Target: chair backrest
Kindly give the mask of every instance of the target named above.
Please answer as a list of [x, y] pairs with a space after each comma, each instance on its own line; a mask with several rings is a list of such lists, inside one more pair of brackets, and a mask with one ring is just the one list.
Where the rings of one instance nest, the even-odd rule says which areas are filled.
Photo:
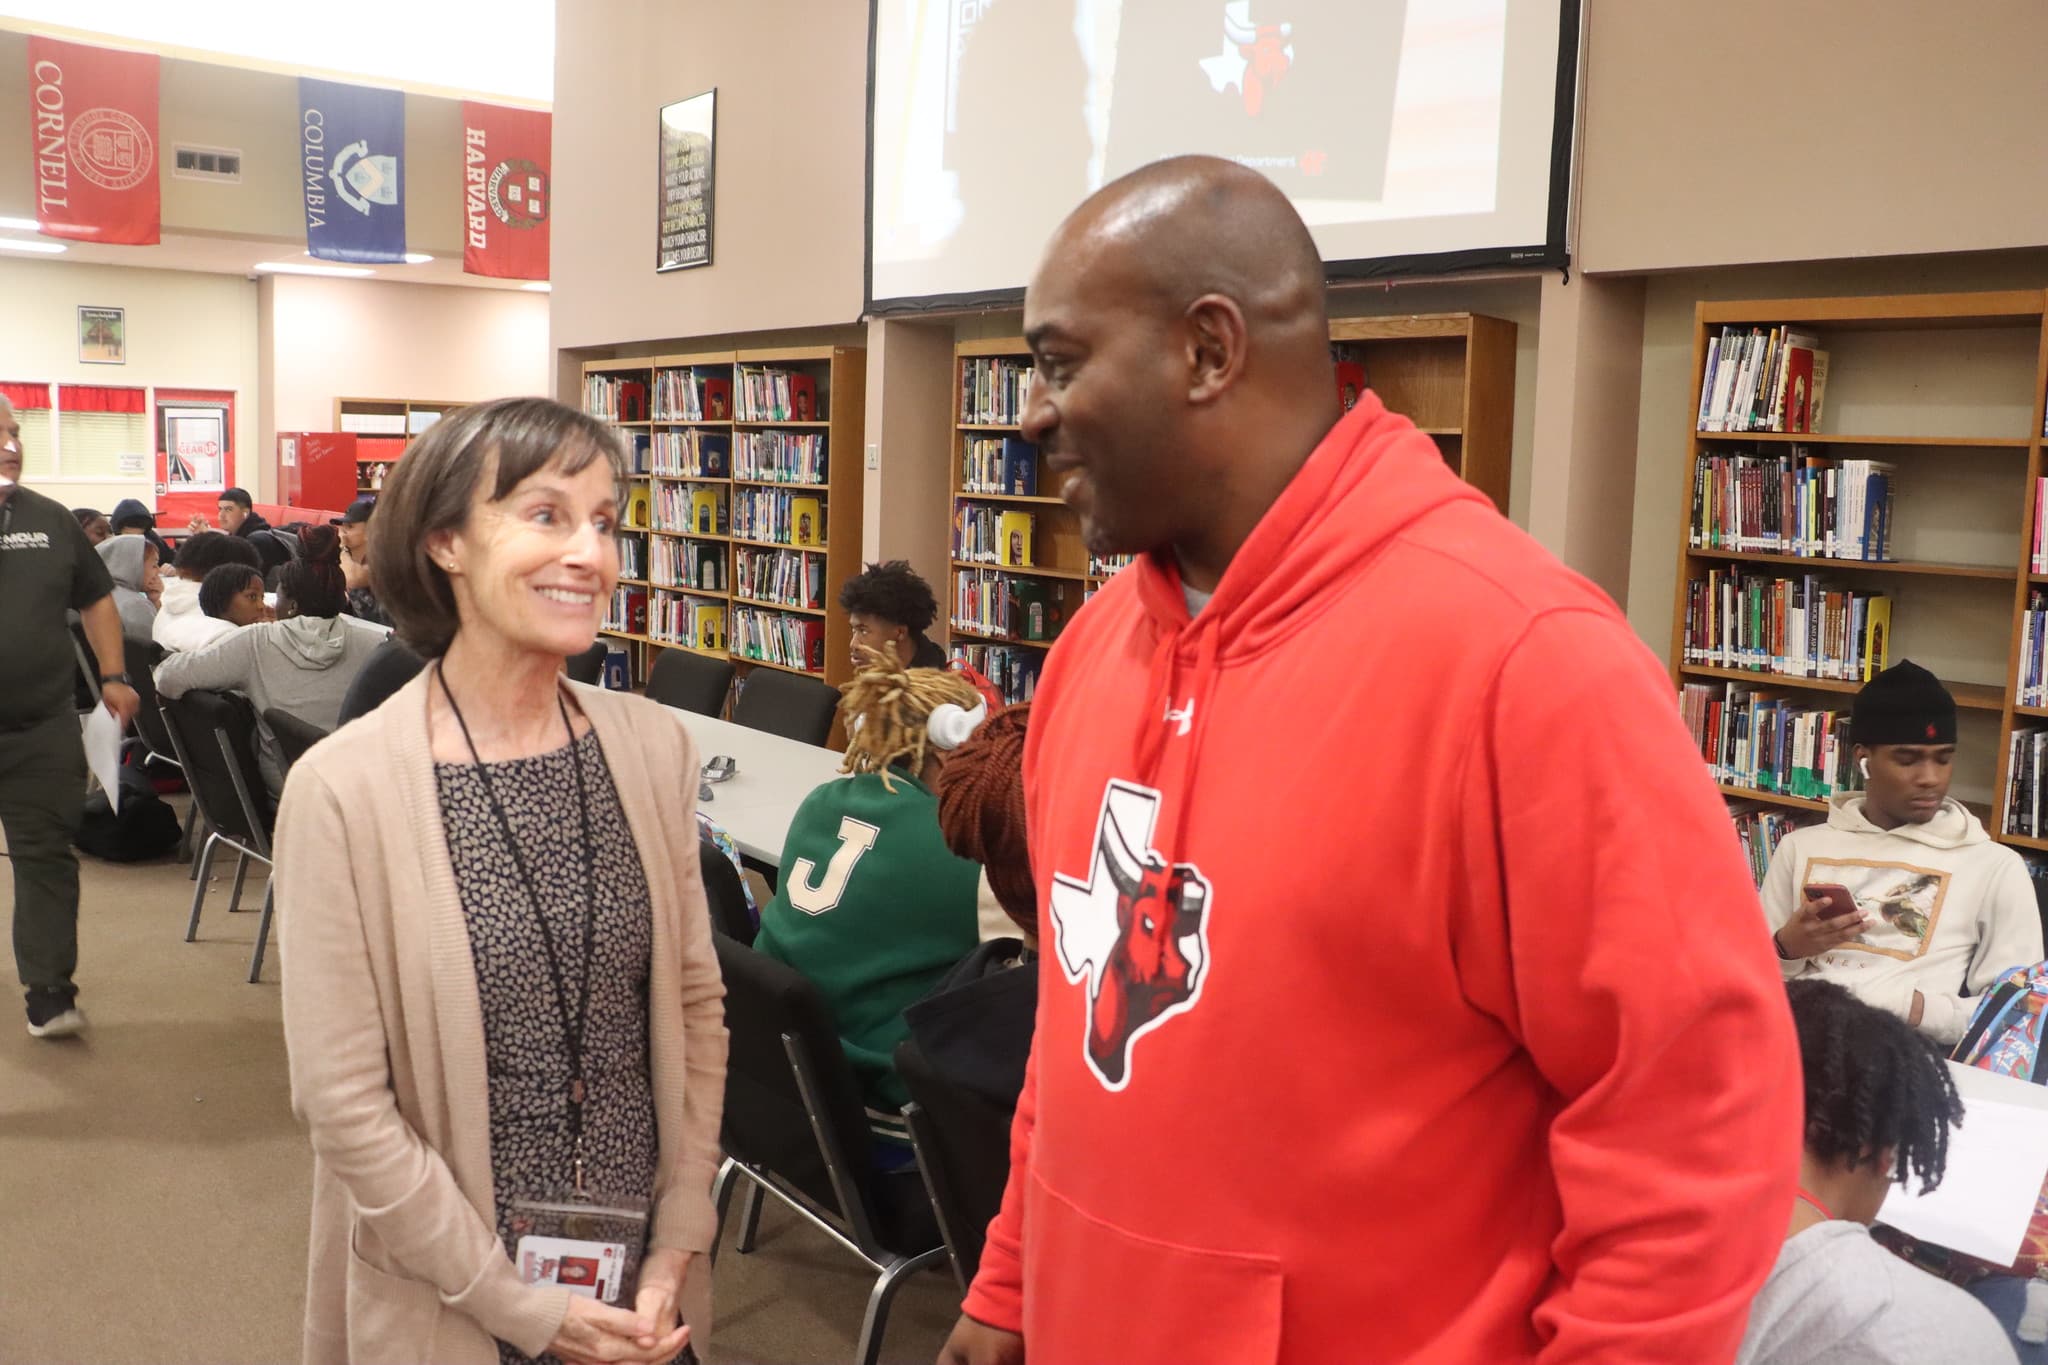
[[276, 740], [283, 769], [287, 775], [296, 761], [330, 733], [288, 711], [273, 707], [264, 712], [263, 721]]
[[1011, 1115], [972, 1091], [946, 1081], [931, 1066], [914, 1038], [905, 1038], [894, 1053], [897, 1070], [913, 1102], [906, 1114], [926, 1182], [963, 1288], [976, 1275], [988, 1225], [1000, 1209], [1009, 1172]]
[[588, 649], [565, 660], [567, 674], [573, 681], [588, 685], [599, 685], [602, 676], [604, 660], [609, 647], [605, 640], [600, 639]]
[[77, 666], [74, 676], [74, 698], [76, 710], [82, 715], [89, 713], [99, 704], [100, 692], [98, 680], [101, 670], [80, 622], [73, 620], [70, 624]]
[[735, 671], [733, 663], [680, 649], [661, 649], [648, 676], [645, 693], [648, 698], [674, 708], [715, 717], [722, 711]]
[[756, 937], [757, 923], [749, 909], [741, 876], [720, 848], [709, 837], [700, 840], [700, 861], [712, 928], [744, 945], [751, 945]]
[[[872, 1163], [871, 1145], [858, 1085], [839, 1040], [829, 1008], [815, 986], [795, 970], [721, 933], [713, 936], [727, 992], [725, 1016], [730, 1037], [722, 1141], [731, 1157], [766, 1170], [826, 1211], [850, 1221], [864, 1198], [864, 1178]], [[805, 1058], [813, 1079], [825, 1143], [821, 1143], [798, 1083], [786, 1037], [794, 1040], [794, 1051]], [[826, 1143], [836, 1148], [828, 1157]]]
[[267, 857], [273, 818], [265, 785], [256, 758], [256, 717], [252, 704], [240, 694], [200, 689], [175, 699], [161, 698], [161, 708], [194, 799], [206, 821], [215, 830]]
[[826, 744], [840, 697], [839, 691], [817, 679], [767, 668], [755, 668], [746, 679], [733, 710], [732, 720], [737, 724], [815, 745]]
[[345, 724], [375, 709], [401, 689], [423, 670], [426, 661], [396, 636], [388, 638], [370, 654], [344, 694], [338, 724]]
[[138, 695], [139, 704], [135, 719], [136, 729], [154, 758], [176, 761], [175, 748], [161, 712], [153, 678], [153, 670], [165, 652], [156, 644], [125, 640], [124, 645], [126, 670]]

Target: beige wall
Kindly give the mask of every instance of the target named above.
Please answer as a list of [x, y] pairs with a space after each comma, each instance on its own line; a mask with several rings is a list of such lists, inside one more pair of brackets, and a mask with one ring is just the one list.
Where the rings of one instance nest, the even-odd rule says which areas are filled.
[[1638, 271], [1760, 262], [1996, 249], [2048, 244], [2048, 177], [2041, 173], [2048, 135], [2040, 54], [2048, 50], [2048, 5], [2019, 0], [1930, 5], [1923, 0], [1588, 0], [1578, 264], [1590, 271]]
[[521, 394], [546, 394], [553, 388], [546, 296], [534, 293], [275, 275], [262, 278], [259, 304], [267, 356], [261, 439], [265, 451], [274, 451], [277, 430], [334, 430], [334, 401], [341, 397], [469, 401]]
[[[5, 325], [0, 327], [0, 380], [229, 390], [237, 394], [235, 443], [238, 477], [248, 481], [256, 467], [258, 431], [258, 346], [254, 284], [231, 276], [82, 265], [51, 260], [0, 257], [0, 299], [5, 299]], [[77, 306], [120, 307], [126, 309], [127, 359], [123, 365], [85, 364], [77, 360]], [[66, 504], [108, 507], [122, 498], [136, 497], [153, 504], [153, 477], [87, 482], [35, 477], [32, 466], [29, 483]]]
[[[609, 346], [618, 342], [854, 323], [863, 303], [867, 5], [853, 0], [609, 0], [558, 7], [553, 162], [553, 332], [561, 348]], [[718, 91], [715, 160], [715, 224], [711, 267], [655, 274], [657, 109], [716, 86]]]

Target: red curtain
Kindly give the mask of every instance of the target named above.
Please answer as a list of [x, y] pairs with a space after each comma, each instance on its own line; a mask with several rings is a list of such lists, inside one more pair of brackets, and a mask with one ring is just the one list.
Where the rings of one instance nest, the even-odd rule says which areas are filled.
[[59, 399], [62, 410], [67, 412], [128, 413], [140, 414], [145, 411], [145, 393], [144, 389], [88, 385], [59, 385]]
[[5, 398], [15, 409], [47, 409], [51, 406], [49, 385], [41, 383], [31, 383], [0, 381], [0, 396]]

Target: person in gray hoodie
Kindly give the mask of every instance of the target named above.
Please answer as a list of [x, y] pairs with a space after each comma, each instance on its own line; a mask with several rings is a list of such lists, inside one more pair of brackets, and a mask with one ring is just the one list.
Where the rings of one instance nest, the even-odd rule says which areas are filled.
[[1993, 841], [1975, 815], [1948, 794], [1957, 741], [1956, 703], [1933, 673], [1906, 660], [1872, 678], [1855, 697], [1850, 731], [1866, 790], [1834, 795], [1826, 822], [1792, 832], [1776, 849], [1760, 893], [1786, 980], [1816, 977], [1842, 985], [1864, 1002], [1891, 1013], [1947, 1047], [1959, 1041], [1980, 996], [2006, 971], [2044, 958], [2042, 925], [2030, 877], [2017, 853]]
[[159, 695], [174, 699], [193, 689], [233, 690], [248, 696], [258, 710], [258, 762], [272, 796], [282, 793], [283, 766], [274, 736], [259, 718], [265, 711], [278, 708], [326, 731], [337, 727], [343, 698], [359, 670], [381, 642], [381, 636], [344, 620], [345, 592], [338, 574], [325, 572], [325, 565], [301, 561], [286, 566], [279, 584], [277, 621], [241, 627], [201, 649], [173, 654], [154, 675]]
[[113, 596], [122, 621], [124, 638], [145, 645], [150, 643], [163, 585], [154, 544], [139, 536], [118, 535], [101, 542], [95, 549], [106, 564], [115, 584]]

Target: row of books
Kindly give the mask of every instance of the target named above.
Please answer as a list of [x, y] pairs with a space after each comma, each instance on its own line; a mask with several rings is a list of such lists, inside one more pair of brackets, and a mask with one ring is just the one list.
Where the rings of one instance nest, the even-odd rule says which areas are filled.
[[726, 607], [724, 603], [679, 593], [656, 591], [648, 613], [648, 636], [659, 642], [714, 652], [724, 651], [727, 647]]
[[733, 609], [731, 629], [731, 653], [746, 659], [771, 663], [815, 673], [822, 673], [825, 665], [824, 621], [816, 617], [738, 606]]
[[582, 409], [588, 414], [601, 420], [613, 422], [648, 420], [648, 387], [644, 381], [616, 377], [600, 373], [594, 373], [584, 376]]
[[1044, 650], [1021, 646], [956, 642], [951, 649], [951, 658], [973, 668], [996, 687], [1006, 704], [1015, 705], [1031, 701], [1046, 655]]
[[1887, 666], [1892, 602], [1885, 594], [1863, 593], [1826, 584], [1816, 575], [1788, 578], [1717, 568], [1687, 583], [1683, 659], [1689, 664], [1767, 672], [1783, 676], [1865, 682]]
[[2048, 589], [2029, 588], [2027, 608], [2022, 617], [2020, 658], [2018, 664], [2016, 705], [2033, 707], [2048, 706]]
[[621, 585], [616, 587], [600, 629], [633, 634], [645, 634], [647, 620], [648, 590], [641, 586]]
[[651, 492], [652, 529], [689, 535], [710, 536], [725, 535], [728, 529], [726, 490], [724, 486], [677, 483], [656, 483]]
[[2030, 573], [2048, 574], [2048, 477], [2037, 478], [2030, 564]]
[[653, 421], [725, 421], [731, 418], [732, 380], [721, 366], [721, 372], [715, 375], [690, 368], [657, 370], [654, 375]]
[[1890, 560], [1895, 468], [1887, 462], [1859, 459], [1832, 461], [1811, 456], [1806, 446], [1794, 445], [1785, 454], [1703, 454], [1696, 458], [1690, 543], [1697, 548], [1869, 561]]
[[726, 589], [726, 547], [719, 543], [655, 537], [651, 548], [651, 581], [655, 587], [695, 590], [722, 594]]
[[1067, 582], [1017, 576], [986, 570], [966, 570], [955, 574], [951, 621], [954, 628], [967, 633], [1048, 642], [1056, 638], [1068, 618]]
[[618, 438], [623, 453], [624, 471], [628, 476], [643, 476], [649, 473], [651, 467], [650, 434], [643, 430], [619, 430], [614, 433]]
[[657, 431], [652, 434], [651, 474], [660, 477], [689, 477], [724, 478], [730, 475], [731, 436], [724, 433], [694, 429]]
[[1778, 846], [1790, 832], [1819, 818], [1817, 815], [1805, 816], [1782, 810], [1752, 808], [1734, 813], [1734, 826], [1754, 883], [1760, 887]]
[[2002, 833], [2037, 839], [2044, 837], [2044, 777], [2048, 777], [2048, 727], [2015, 727], [2009, 741], [2007, 790], [2001, 825]]
[[622, 579], [646, 579], [647, 551], [647, 538], [640, 536], [623, 535], [615, 538], [620, 564], [619, 572]]
[[732, 509], [732, 535], [737, 538], [803, 547], [823, 548], [827, 538], [827, 504], [821, 497], [800, 495], [784, 490], [757, 488], [735, 488]]
[[1019, 424], [1028, 399], [1034, 372], [1032, 364], [999, 358], [972, 358], [964, 361], [961, 368], [960, 422], [964, 424], [997, 425]]
[[1030, 513], [974, 504], [960, 504], [955, 513], [953, 556], [956, 560], [976, 563], [999, 564], [1006, 567], [1033, 567], [1036, 518]]
[[1820, 431], [1823, 400], [1828, 371], [1828, 352], [1819, 349], [1818, 338], [1787, 326], [1740, 328], [1730, 326], [1709, 340], [1698, 410], [1698, 430], [1712, 432], [1766, 431], [1799, 433]]
[[1681, 694], [1681, 711], [1697, 747], [1718, 782], [1751, 790], [1814, 800], [1825, 800], [1836, 792], [1857, 787], [1847, 714], [1803, 704], [1783, 695], [1738, 684], [1686, 683]]
[[1136, 556], [1130, 554], [1110, 555], [1096, 555], [1091, 553], [1087, 572], [1093, 577], [1104, 578], [1113, 576], [1133, 561]]
[[734, 549], [736, 590], [740, 594], [758, 601], [771, 602], [784, 606], [823, 610], [826, 562], [823, 556], [808, 552], [739, 546]]
[[821, 487], [827, 482], [826, 436], [820, 432], [755, 431], [740, 433], [733, 466], [733, 477], [738, 478]]
[[971, 493], [1037, 496], [1038, 447], [1017, 436], [995, 438], [971, 438], [964, 445], [961, 469], [961, 491]]
[[807, 373], [771, 367], [740, 366], [738, 370], [739, 383], [737, 421], [809, 421], [826, 419], [819, 402], [816, 377]]

